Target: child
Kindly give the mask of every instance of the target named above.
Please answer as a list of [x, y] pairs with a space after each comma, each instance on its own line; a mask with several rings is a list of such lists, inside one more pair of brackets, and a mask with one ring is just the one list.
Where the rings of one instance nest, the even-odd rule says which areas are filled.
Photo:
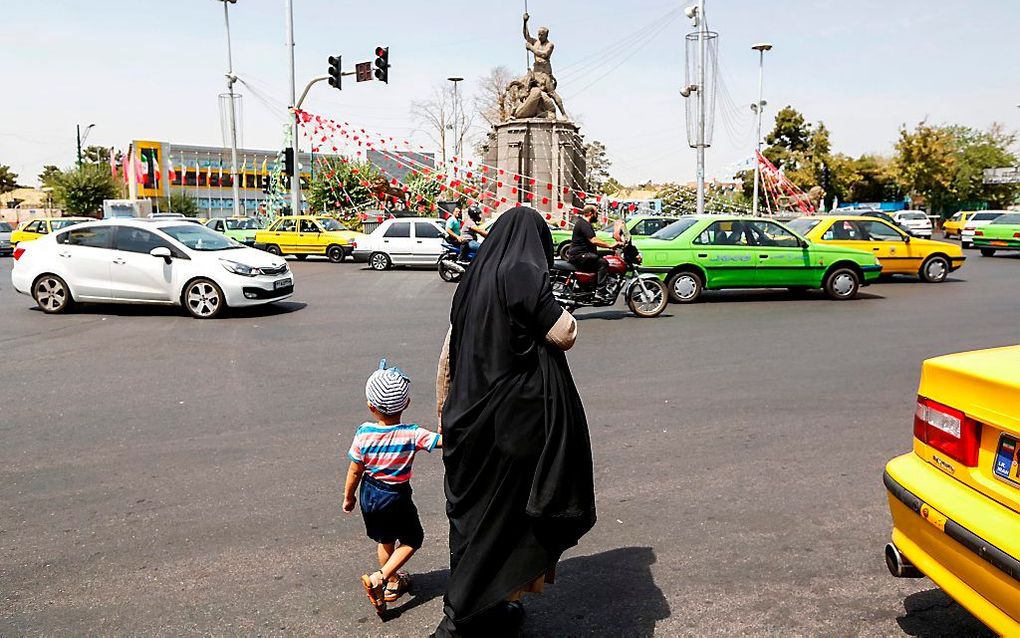
[[362, 584], [377, 613], [382, 614], [388, 602], [396, 601], [410, 586], [410, 575], [397, 572], [422, 545], [424, 534], [412, 496], [410, 482], [412, 465], [416, 452], [423, 450], [430, 452], [443, 444], [441, 435], [412, 424], [403, 424], [400, 417], [410, 402], [410, 379], [400, 368], [387, 368], [384, 358], [379, 367], [369, 378], [366, 385], [366, 400], [376, 422], [366, 422], [358, 428], [348, 455], [351, 460], [346, 479], [343, 508], [344, 512], [351, 513], [357, 501], [354, 494], [360, 482], [361, 507], [367, 535], [378, 543], [379, 570], [361, 577]]

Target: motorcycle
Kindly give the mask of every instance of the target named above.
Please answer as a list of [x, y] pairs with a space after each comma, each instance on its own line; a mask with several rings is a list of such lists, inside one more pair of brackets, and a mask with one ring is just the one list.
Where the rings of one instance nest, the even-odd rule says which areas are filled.
[[580, 272], [571, 263], [556, 259], [550, 274], [554, 297], [570, 313], [582, 306], [603, 307], [615, 305], [622, 291], [629, 309], [637, 316], [643, 318], [656, 317], [664, 311], [668, 303], [668, 293], [665, 284], [654, 275], [640, 272], [641, 254], [631, 242], [627, 242], [605, 257], [609, 265], [607, 277], [600, 286], [596, 286], [597, 273]]
[[474, 259], [478, 250], [478, 246], [477, 242], [471, 242], [466, 257], [465, 261], [459, 261], [460, 247], [447, 242], [443, 242], [442, 246], [445, 252], [441, 256], [437, 265], [439, 275], [443, 281], [454, 283], [459, 281], [469, 265]]

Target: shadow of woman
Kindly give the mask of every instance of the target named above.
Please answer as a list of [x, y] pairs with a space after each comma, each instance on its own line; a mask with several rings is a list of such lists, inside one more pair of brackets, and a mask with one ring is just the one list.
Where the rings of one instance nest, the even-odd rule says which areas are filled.
[[526, 619], [522, 636], [575, 636], [580, 635], [653, 636], [657, 622], [672, 615], [668, 602], [653, 580], [650, 568], [657, 560], [651, 547], [624, 547], [593, 555], [573, 557], [560, 562], [557, 567], [555, 583], [547, 587], [541, 595], [525, 597]]

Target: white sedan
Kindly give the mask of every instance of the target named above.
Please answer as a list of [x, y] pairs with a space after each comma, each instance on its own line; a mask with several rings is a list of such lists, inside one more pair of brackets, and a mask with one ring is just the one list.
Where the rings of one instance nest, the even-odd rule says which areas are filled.
[[267, 304], [291, 297], [294, 289], [293, 276], [283, 258], [244, 246], [202, 225], [172, 219], [156, 220], [113, 219], [76, 225], [16, 248], [11, 282], [18, 292], [32, 296], [42, 311], [53, 314], [65, 311], [76, 302], [181, 305], [195, 318], [214, 318], [225, 308]]
[[987, 226], [1007, 212], [1003, 210], [988, 210], [975, 213], [969, 218], [961, 232], [960, 238], [962, 248], [971, 248], [976, 228]]
[[905, 210], [894, 213], [892, 216], [896, 223], [902, 227], [907, 229], [912, 235], [923, 238], [931, 239], [933, 230], [933, 226], [931, 220], [923, 211], [911, 210]]
[[436, 218], [403, 217], [386, 220], [367, 236], [358, 240], [353, 251], [354, 261], [368, 262], [370, 267], [376, 270], [385, 270], [394, 265], [420, 265], [435, 266], [444, 253], [443, 240], [445, 234], [443, 223]]

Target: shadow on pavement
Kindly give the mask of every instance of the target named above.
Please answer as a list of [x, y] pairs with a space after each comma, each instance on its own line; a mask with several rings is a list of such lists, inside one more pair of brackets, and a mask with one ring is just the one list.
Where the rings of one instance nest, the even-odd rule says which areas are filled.
[[[67, 311], [71, 314], [86, 315], [110, 315], [122, 317], [189, 317], [188, 312], [179, 306], [135, 304], [78, 304]], [[284, 301], [270, 304], [237, 308], [228, 308], [215, 320], [226, 320], [238, 318], [268, 317], [289, 314], [307, 307], [307, 303]], [[32, 306], [30, 310], [42, 313], [38, 306]]]
[[996, 635], [940, 589], [936, 588], [910, 595], [903, 601], [906, 614], [897, 618], [897, 622], [904, 633], [911, 636], [932, 637], [952, 636], [991, 637]]
[[[734, 290], [719, 290], [705, 291], [699, 301], [690, 305], [697, 305], [701, 303], [728, 303], [751, 302], [766, 302], [792, 300], [833, 303], [833, 301], [821, 290], [792, 291], [783, 289], [738, 289]], [[862, 288], [857, 296], [856, 300], [884, 299], [883, 296], [871, 292], [871, 288]]]
[[[628, 310], [610, 310], [605, 310], [583, 313], [585, 314], [575, 314], [574, 316], [577, 321], [581, 321], [595, 319], [614, 321], [624, 319], [641, 319], [634, 315]], [[672, 315], [664, 312], [660, 317], [671, 317]]]
[[[412, 575], [412, 584], [409, 594], [409, 598], [399, 606], [388, 608], [383, 617], [384, 622], [397, 618], [403, 614], [444, 594], [449, 575], [449, 569], [445, 569]], [[435, 621], [437, 625], [440, 619], [436, 617]]]

